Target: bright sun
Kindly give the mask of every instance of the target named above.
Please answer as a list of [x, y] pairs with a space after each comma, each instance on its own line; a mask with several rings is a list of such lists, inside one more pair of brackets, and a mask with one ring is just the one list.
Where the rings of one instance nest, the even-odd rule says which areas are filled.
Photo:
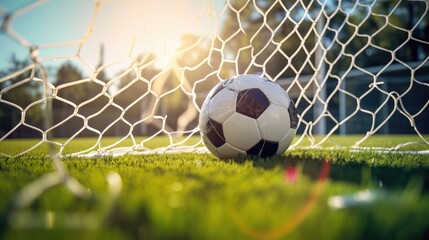
[[128, 56], [136, 57], [143, 53], [151, 52], [158, 56], [159, 60], [154, 66], [166, 69], [174, 56], [176, 49], [181, 45], [181, 37], [185, 34], [189, 33], [197, 35], [206, 35], [213, 31], [213, 17], [210, 13], [211, 3], [207, 1], [177, 0], [161, 0], [157, 1], [141, 0], [124, 0], [122, 1], [111, 1], [103, 4], [99, 11], [100, 19], [108, 19], [107, 22], [95, 22], [94, 27], [94, 35], [98, 36], [108, 51], [106, 51], [106, 62], [118, 61]]

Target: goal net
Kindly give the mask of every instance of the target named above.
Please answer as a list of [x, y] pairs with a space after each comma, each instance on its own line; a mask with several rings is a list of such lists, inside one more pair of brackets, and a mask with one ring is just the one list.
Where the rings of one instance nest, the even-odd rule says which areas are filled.
[[[281, 85], [295, 102], [299, 116], [298, 134], [291, 148], [339, 148], [364, 149], [370, 146], [367, 142], [381, 134], [407, 134], [412, 136], [391, 144], [374, 146], [383, 150], [408, 150], [425, 153], [429, 148], [429, 1], [371, 0], [276, 0], [268, 1], [248, 0], [212, 1], [208, 0], [150, 1], [116, 0], [108, 1], [41, 1], [8, 1], [0, 3], [0, 145], [15, 141], [19, 152], [0, 152], [4, 156], [18, 156], [51, 146], [59, 156], [68, 154], [77, 155], [204, 151], [198, 129], [198, 117], [201, 105], [210, 89], [219, 82], [240, 74], [259, 74]], [[21, 146], [18, 139], [27, 138]]]

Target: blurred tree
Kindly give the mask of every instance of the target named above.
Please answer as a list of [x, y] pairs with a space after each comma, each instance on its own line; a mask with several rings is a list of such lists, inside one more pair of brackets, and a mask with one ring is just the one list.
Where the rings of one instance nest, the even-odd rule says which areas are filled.
[[146, 93], [148, 89], [148, 82], [160, 71], [153, 67], [153, 62], [157, 57], [151, 52], [141, 54], [138, 58], [140, 60], [135, 67], [131, 66], [127, 69], [120, 72], [124, 72], [124, 73], [117, 83], [117, 89], [114, 95], [114, 102], [124, 108], [128, 106], [133, 102]]
[[[154, 96], [148, 92], [149, 83], [155, 75], [159, 74], [159, 70], [154, 68], [153, 66], [156, 56], [150, 52], [139, 54], [136, 60], [135, 64], [126, 69], [121, 71], [119, 81], [117, 81], [116, 89], [111, 93], [114, 97], [114, 103], [127, 110], [124, 115], [125, 120], [131, 123], [134, 123], [144, 118], [143, 112], [147, 110], [149, 100]], [[136, 134], [148, 134], [148, 129], [146, 124], [142, 124], [136, 128]], [[153, 129], [153, 131], [157, 131], [159, 129]]]
[[[99, 64], [97, 65], [97, 69], [100, 69], [104, 64], [104, 45], [102, 44], [100, 45], [99, 58]], [[108, 80], [107, 76], [104, 70], [102, 70], [97, 74], [96, 78], [99, 80], [104, 81], [102, 82], [107, 82]]]
[[60, 66], [57, 72], [56, 77], [57, 80], [55, 85], [59, 88], [57, 96], [63, 99], [59, 101], [53, 101], [53, 108], [61, 108], [72, 107], [72, 105], [63, 100], [69, 101], [73, 103], [78, 104], [82, 102], [88, 98], [87, 93], [88, 90], [84, 84], [78, 84], [74, 85], [66, 86], [66, 84], [72, 83], [82, 79], [83, 77], [79, 69], [73, 65], [69, 61]]
[[[1, 100], [17, 105], [24, 110], [32, 103], [42, 98], [43, 83], [32, 79], [33, 68], [32, 68], [4, 81], [0, 82]], [[19, 123], [19, 121], [23, 120], [27, 123], [37, 127], [41, 125], [43, 113], [40, 104], [30, 107], [26, 112], [25, 119], [21, 119], [21, 110], [18, 108], [4, 102], [0, 102], [0, 128], [1, 136]], [[19, 72], [30, 65], [32, 64], [28, 59], [24, 60], [20, 60], [13, 54], [10, 60], [12, 66], [7, 69], [0, 71], [0, 78], [3, 78], [17, 72]], [[41, 78], [36, 70], [34, 73], [34, 77]], [[4, 89], [13, 85], [16, 86], [6, 91], [6, 89]], [[22, 135], [21, 137], [31, 137]]]
[[[237, 74], [260, 72], [265, 71], [266, 74], [273, 78], [277, 78], [281, 76], [293, 76], [297, 73], [303, 74], [307, 74], [311, 72], [311, 66], [306, 65], [307, 61], [308, 53], [314, 49], [315, 30], [315, 22], [306, 19], [305, 12], [301, 3], [291, 0], [270, 3], [266, 1], [249, 1], [236, 0], [230, 1], [231, 7], [228, 11], [219, 38], [224, 48], [222, 50], [226, 59], [235, 61], [235, 64], [228, 65], [230, 69], [222, 69], [223, 73], [230, 72]], [[237, 68], [238, 72], [231, 68]]]
[[[326, 11], [331, 14], [329, 20], [325, 19], [328, 29], [323, 37], [325, 42], [334, 43], [327, 49], [328, 59], [333, 59], [339, 55], [343, 49], [344, 44], [344, 53], [355, 55], [354, 63], [361, 67], [367, 67], [380, 65], [384, 65], [392, 59], [392, 52], [395, 52], [394, 57], [402, 61], [407, 62], [422, 60], [429, 54], [429, 46], [408, 38], [411, 37], [421, 40], [429, 39], [429, 32], [423, 29], [429, 25], [429, 18], [422, 18], [426, 13], [425, 3], [419, 2], [403, 1], [399, 3], [396, 1], [382, 1], [378, 2], [371, 7], [363, 5], [351, 0], [347, 0], [340, 3], [335, 2], [328, 5]], [[334, 66], [334, 70], [338, 71], [347, 69], [350, 65], [351, 61], [339, 61]], [[343, 11], [335, 11], [340, 8]], [[420, 23], [417, 22], [421, 19]]]
[[[178, 129], [183, 130], [195, 118], [197, 112], [192, 104], [192, 97], [179, 89], [168, 94], [157, 100], [156, 96], [160, 96], [180, 86], [187, 92], [192, 92], [195, 81], [202, 80], [198, 85], [198, 91], [208, 92], [211, 87], [219, 81], [212, 81], [216, 76], [206, 77], [215, 70], [210, 64], [209, 51], [211, 46], [208, 40], [192, 34], [186, 34], [181, 37], [181, 41], [175, 55], [170, 61], [167, 67], [161, 68], [156, 64], [160, 57], [150, 52], [140, 55], [135, 65], [124, 71], [128, 73], [123, 75], [117, 85], [118, 89], [114, 97], [114, 102], [124, 108], [131, 107], [125, 114], [125, 118], [131, 118], [133, 122], [144, 118], [153, 113], [160, 116], [168, 115], [166, 130], [171, 131]], [[157, 129], [160, 127], [159, 123], [150, 119], [145, 123], [150, 124], [158, 124]], [[141, 96], [146, 96], [142, 99], [137, 101]], [[148, 92], [150, 86], [151, 92]]]
[[[57, 96], [54, 100], [52, 105], [54, 110], [54, 123], [58, 123], [71, 116], [76, 108], [79, 114], [85, 117], [89, 117], [98, 112], [105, 107], [109, 100], [103, 93], [104, 82], [108, 81], [104, 71], [99, 71], [95, 77], [85, 77], [82, 73], [80, 69], [69, 61], [67, 61], [59, 67], [56, 73], [56, 80], [55, 85], [58, 89]], [[82, 120], [77, 118], [71, 118], [67, 123], [57, 127], [55, 134], [58, 136], [71, 136], [79, 129], [85, 126]], [[101, 131], [107, 125], [109, 121], [114, 121], [108, 116], [114, 116], [110, 108], [100, 113], [97, 114], [97, 118], [92, 118], [88, 125]], [[100, 47], [100, 62], [98, 68], [103, 65], [104, 51], [103, 44]]]
[[[67, 108], [73, 106], [66, 102], [62, 98], [78, 105], [88, 100], [93, 99], [82, 107], [95, 109], [92, 112], [99, 109], [106, 104], [107, 100], [101, 96], [103, 86], [100, 84], [89, 78], [84, 79], [84, 77], [80, 70], [70, 62], [66, 62], [60, 66], [56, 74], [56, 85], [59, 89], [58, 94], [62, 99], [59, 101], [54, 101], [53, 106], [55, 108]], [[97, 67], [98, 72], [95, 78], [104, 82], [108, 80], [104, 70], [100, 70], [100, 67], [102, 67], [104, 63], [104, 45], [100, 44], [100, 52], [99, 63]], [[78, 81], [80, 83], [73, 84], [71, 83]]]
[[[354, 63], [361, 67], [366, 67], [386, 64], [391, 58], [391, 52], [395, 50], [395, 56], [402, 61], [414, 61], [421, 60], [429, 54], [429, 46], [409, 38], [409, 30], [414, 29], [412, 36], [417, 39], [424, 40], [429, 38], [429, 19], [421, 17], [426, 14], [425, 3], [404, 1], [399, 4], [395, 1], [382, 1], [372, 6], [352, 0], [339, 1], [326, 1], [324, 5], [319, 2], [303, 0], [302, 1], [284, 0], [278, 2], [257, 0], [255, 1], [231, 0], [220, 35], [219, 47], [224, 46], [223, 52], [226, 60], [235, 60], [240, 73], [257, 71], [263, 67], [270, 77], [283, 76], [293, 76], [297, 74], [312, 74], [315, 70], [310, 66], [316, 58], [314, 53], [317, 28], [317, 21], [321, 22], [322, 42], [326, 52], [326, 63], [333, 65], [332, 72], [338, 73], [349, 68], [352, 63], [352, 59], [343, 53], [355, 55]], [[234, 63], [224, 72], [234, 71]], [[312, 61], [306, 61], [309, 56]]]
[[[212, 49], [212, 39], [192, 34], [186, 34], [181, 37], [181, 42], [177, 50], [178, 53], [176, 59], [177, 67], [183, 69], [184, 76], [191, 87], [185, 86], [187, 91], [191, 92], [193, 86], [197, 95], [203, 93], [207, 93], [213, 86], [219, 82], [218, 76], [216, 74], [217, 70], [221, 67], [221, 59], [216, 48]], [[201, 99], [197, 99], [198, 104], [202, 103], [203, 98]]]

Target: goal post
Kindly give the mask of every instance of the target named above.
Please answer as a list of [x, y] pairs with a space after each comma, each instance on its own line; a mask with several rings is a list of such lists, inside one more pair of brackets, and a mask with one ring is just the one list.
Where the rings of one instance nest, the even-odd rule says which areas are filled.
[[[317, 0], [271, 0], [187, 1], [183, 0], [144, 2], [130, 0], [114, 1], [95, 0], [76, 4], [59, 1], [36, 1], [28, 4], [16, 3], [0, 3], [0, 45], [2, 49], [0, 67], [0, 144], [25, 138], [28, 143], [17, 152], [1, 150], [0, 155], [12, 157], [40, 150], [46, 145], [55, 148], [54, 152], [60, 156], [69, 154], [81, 156], [175, 152], [204, 152], [198, 126], [198, 114], [205, 97], [215, 84], [237, 75], [257, 73], [281, 85], [295, 102], [299, 116], [298, 134], [291, 148], [337, 149], [395, 151], [429, 153], [429, 2], [424, 0], [345, 0], [339, 1]], [[372, 138], [384, 134], [405, 134], [413, 136], [391, 145], [374, 146], [367, 144]], [[345, 143], [340, 137], [354, 135], [353, 143]], [[83, 145], [78, 142], [82, 139], [86, 139]]]

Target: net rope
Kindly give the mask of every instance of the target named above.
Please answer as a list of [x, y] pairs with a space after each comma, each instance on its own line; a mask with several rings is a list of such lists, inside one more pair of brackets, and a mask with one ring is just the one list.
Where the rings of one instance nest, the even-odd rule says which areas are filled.
[[[428, 153], [429, 76], [428, 1], [322, 1], [200, 1], [196, 4], [186, 1], [167, 2], [175, 12], [144, 12], [145, 6], [133, 1], [94, 1], [86, 25], [80, 22], [74, 23], [85, 30], [77, 40], [39, 42], [30, 36], [31, 28], [14, 29], [19, 19], [54, 3], [42, 0], [10, 9], [0, 6], [1, 36], [27, 50], [28, 63], [0, 77], [0, 103], [3, 113], [0, 120], [11, 124], [1, 129], [0, 144], [21, 137], [32, 138], [34, 143], [17, 152], [0, 152], [2, 156], [13, 157], [36, 151], [48, 145], [56, 155], [84, 156], [176, 152], [206, 152], [199, 135], [197, 124], [199, 110], [208, 91], [218, 82], [240, 74], [256, 73], [280, 84], [294, 100], [299, 111], [299, 133], [291, 148], [351, 149], [367, 149], [366, 141], [380, 133], [399, 133], [400, 128], [415, 136], [412, 142], [405, 141], [393, 146], [379, 146], [370, 148], [386, 152], [410, 148], [415, 153]], [[98, 66], [89, 53], [95, 37], [107, 32], [106, 36], [114, 37], [136, 20], [135, 15], [144, 17], [132, 34], [126, 35], [128, 44], [120, 46], [121, 52], [115, 60], [106, 60], [101, 53]], [[61, 75], [49, 73], [68, 61], [79, 66], [78, 70], [83, 72], [80, 77], [71, 81], [62, 81]], [[116, 18], [122, 27], [106, 26], [102, 31], [98, 31], [106, 17]], [[84, 137], [94, 139], [83, 149], [75, 150], [74, 141]], [[102, 9], [111, 9], [117, 5], [125, 9], [126, 15], [105, 14]], [[357, 133], [359, 137], [353, 144], [343, 144], [340, 136]], [[164, 147], [152, 147], [151, 143], [159, 136], [165, 141]], [[62, 29], [49, 29], [45, 31], [60, 35], [68, 30], [65, 25]], [[8, 112], [20, 112], [15, 119], [5, 117]], [[22, 92], [30, 96], [31, 102], [22, 102]], [[194, 27], [191, 34], [178, 36], [173, 33], [185, 34], [189, 26]], [[164, 14], [169, 17], [151, 19], [152, 16]], [[151, 42], [144, 40], [148, 36], [156, 40]], [[79, 90], [86, 96], [77, 98]], [[113, 51], [107, 44], [105, 52]], [[158, 28], [162, 30], [156, 33], [150, 32]]]

